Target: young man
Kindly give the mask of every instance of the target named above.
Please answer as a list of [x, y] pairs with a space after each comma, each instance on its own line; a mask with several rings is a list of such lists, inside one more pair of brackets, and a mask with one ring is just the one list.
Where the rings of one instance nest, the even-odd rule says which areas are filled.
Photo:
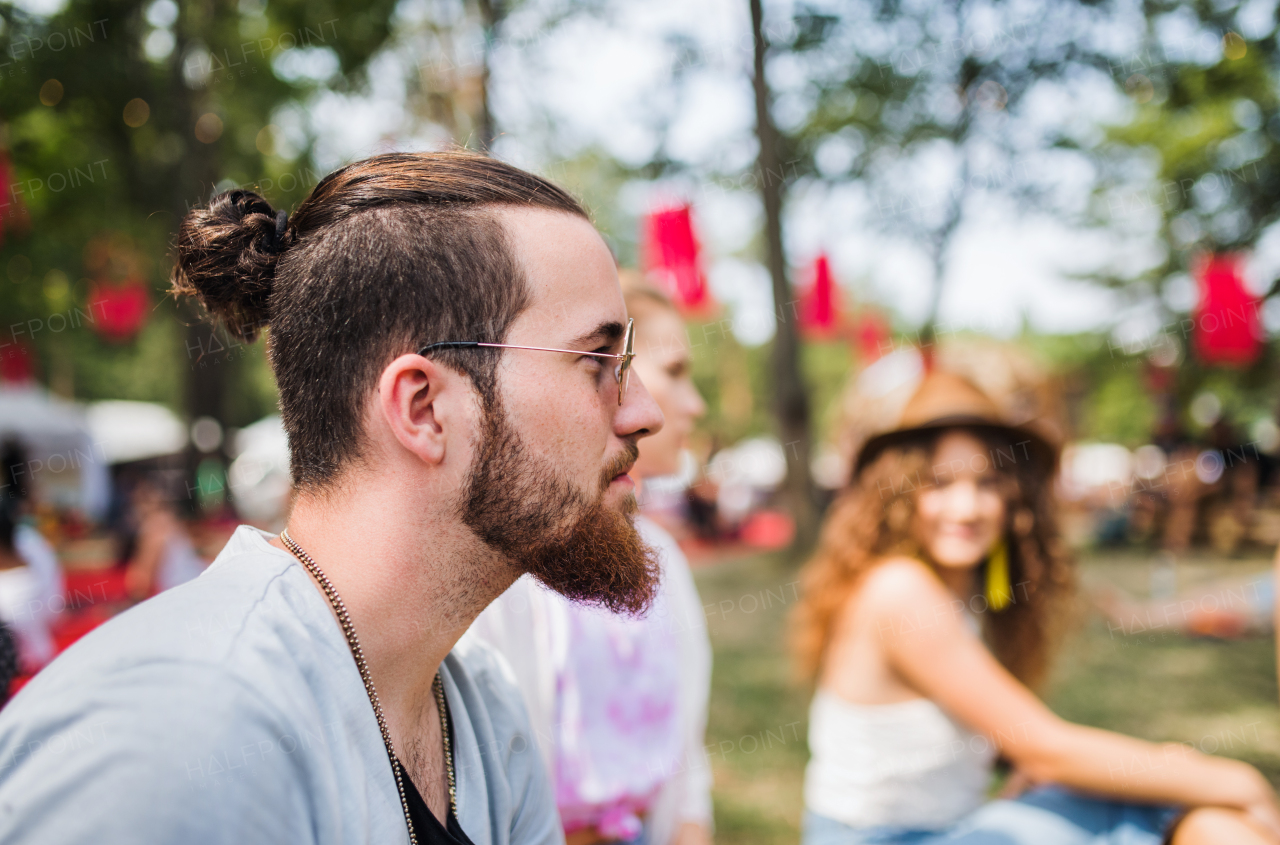
[[324, 179], [290, 219], [250, 192], [232, 191], [186, 217], [179, 235], [175, 290], [196, 295], [234, 334], [249, 339], [266, 326], [297, 493], [286, 531], [277, 538], [242, 526], [207, 573], [116, 618], [67, 651], [0, 712], [0, 841], [41, 843], [466, 842], [484, 845], [561, 842], [554, 802], [516, 690], [483, 649], [459, 638], [482, 609], [525, 571], [571, 597], [619, 609], [643, 608], [654, 594], [655, 563], [633, 529], [632, 466], [638, 439], [661, 428], [661, 413], [637, 379], [628, 379], [629, 323], [611, 255], [576, 201], [546, 181], [484, 157], [453, 153], [380, 156], [348, 166]]

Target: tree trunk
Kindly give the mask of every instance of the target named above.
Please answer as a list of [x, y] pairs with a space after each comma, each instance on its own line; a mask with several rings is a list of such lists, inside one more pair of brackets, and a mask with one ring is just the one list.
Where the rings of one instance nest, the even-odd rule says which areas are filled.
[[485, 43], [482, 57], [480, 98], [481, 102], [481, 112], [479, 122], [479, 148], [483, 151], [488, 152], [498, 133], [489, 98], [491, 50], [497, 37], [497, 29], [507, 10], [501, 0], [478, 0], [478, 6], [481, 16]]
[[930, 360], [934, 353], [941, 304], [944, 291], [945, 274], [951, 239], [962, 221], [967, 197], [970, 172], [968, 151], [964, 145], [970, 121], [967, 106], [952, 141], [960, 151], [961, 159], [960, 172], [955, 191], [952, 195], [947, 217], [941, 228], [935, 232], [930, 245], [930, 256], [935, 273], [930, 294], [930, 305], [923, 325], [918, 335], [922, 353]]
[[771, 279], [777, 325], [772, 360], [775, 417], [779, 436], [787, 458], [787, 474], [783, 490], [785, 502], [796, 521], [796, 534], [793, 549], [801, 552], [810, 549], [817, 538], [818, 516], [810, 467], [810, 412], [807, 392], [800, 369], [798, 326], [788, 276], [788, 265], [784, 249], [781, 220], [785, 186], [779, 136], [770, 111], [770, 93], [765, 75], [765, 63], [768, 47], [763, 30], [762, 0], [750, 0], [754, 52], [753, 75], [759, 148], [757, 176], [765, 214], [766, 260]]
[[[177, 28], [177, 43], [170, 60], [172, 64], [170, 83], [175, 100], [184, 104], [187, 114], [185, 124], [186, 150], [179, 164], [178, 178], [174, 180], [171, 200], [175, 219], [175, 229], [187, 212], [193, 188], [198, 188], [202, 195], [196, 205], [207, 203], [218, 180], [216, 145], [193, 141], [192, 127], [206, 110], [208, 96], [205, 89], [194, 90], [183, 83], [182, 64], [188, 45], [202, 36], [212, 25], [215, 8], [210, 0], [185, 4], [184, 17]], [[204, 319], [202, 309], [192, 300], [186, 300], [181, 309], [184, 319], [183, 339], [187, 369], [185, 396], [185, 422], [189, 425], [202, 416], [212, 417], [226, 430], [226, 394], [231, 368], [235, 366], [226, 344], [226, 334]], [[188, 443], [184, 457], [190, 515], [199, 515], [201, 491], [198, 487], [198, 468], [207, 457], [215, 457], [225, 468], [229, 462], [228, 445], [225, 441], [211, 456], [200, 453], [194, 443]], [[226, 505], [231, 505], [231, 490], [224, 490]]]

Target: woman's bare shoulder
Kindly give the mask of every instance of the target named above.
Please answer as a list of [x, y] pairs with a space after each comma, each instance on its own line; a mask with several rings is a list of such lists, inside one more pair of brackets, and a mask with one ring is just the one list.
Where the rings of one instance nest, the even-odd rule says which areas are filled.
[[957, 600], [928, 564], [909, 556], [891, 556], [881, 560], [864, 573], [842, 609], [842, 614], [849, 618], [858, 618], [880, 629], [882, 620], [891, 619], [897, 624], [905, 617], [914, 617], [924, 610], [950, 607]]
[[882, 559], [869, 568], [860, 581], [857, 592], [859, 596], [871, 600], [877, 604], [886, 603], [893, 604], [916, 601], [923, 597], [932, 598], [948, 591], [928, 564], [909, 556], [890, 556]]

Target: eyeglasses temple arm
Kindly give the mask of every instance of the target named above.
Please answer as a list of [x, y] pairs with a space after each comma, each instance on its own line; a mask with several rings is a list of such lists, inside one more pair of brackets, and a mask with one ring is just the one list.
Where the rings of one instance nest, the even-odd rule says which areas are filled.
[[596, 353], [577, 350], [491, 343], [474, 341], [451, 341], [433, 343], [419, 350], [418, 355], [424, 355], [437, 349], [452, 348], [468, 348], [479, 347], [517, 349], [581, 355], [591, 357], [617, 359], [627, 359], [634, 356], [635, 352], [617, 354], [611, 353]]
[[464, 348], [476, 347], [484, 345], [476, 341], [451, 341], [447, 342], [440, 342], [434, 343], [422, 348], [417, 354], [424, 355], [432, 351], [439, 349]]

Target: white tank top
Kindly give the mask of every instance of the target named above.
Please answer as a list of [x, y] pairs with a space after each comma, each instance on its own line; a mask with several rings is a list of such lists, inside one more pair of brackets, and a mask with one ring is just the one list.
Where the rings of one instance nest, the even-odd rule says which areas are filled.
[[857, 828], [888, 826], [931, 831], [949, 826], [983, 804], [995, 754], [991, 741], [958, 725], [933, 702], [922, 698], [889, 705], [861, 705], [848, 702], [829, 691], [818, 689], [811, 704], [809, 734], [811, 757], [805, 776], [805, 803], [808, 810]]

